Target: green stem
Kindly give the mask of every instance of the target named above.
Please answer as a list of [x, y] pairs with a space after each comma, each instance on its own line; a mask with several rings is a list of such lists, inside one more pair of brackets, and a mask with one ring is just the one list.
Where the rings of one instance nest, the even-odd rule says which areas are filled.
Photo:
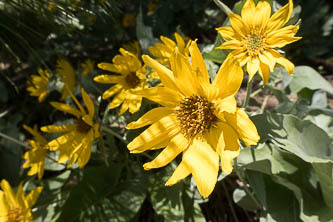
[[121, 135], [117, 133], [110, 128], [103, 126], [101, 126], [101, 130], [114, 136], [120, 140], [125, 144], [127, 145], [128, 143], [128, 141], [124, 139]]
[[236, 174], [239, 179], [243, 184], [244, 185], [243, 187], [245, 191], [249, 196], [261, 210], [263, 208], [261, 204], [250, 190], [247, 186], [247, 182], [246, 182], [244, 177], [242, 175], [240, 171], [240, 168], [238, 168], [237, 158], [235, 158], [234, 160], [235, 162], [235, 166], [234, 164], [235, 169], [234, 170]]
[[251, 79], [248, 83], [247, 87], [246, 96], [246, 97], [242, 106], [242, 108], [246, 108], [249, 102], [252, 89], [253, 80]]
[[24, 147], [28, 149], [30, 149], [32, 148], [28, 145], [16, 139], [4, 134], [0, 132], [0, 137], [1, 137], [10, 141]]

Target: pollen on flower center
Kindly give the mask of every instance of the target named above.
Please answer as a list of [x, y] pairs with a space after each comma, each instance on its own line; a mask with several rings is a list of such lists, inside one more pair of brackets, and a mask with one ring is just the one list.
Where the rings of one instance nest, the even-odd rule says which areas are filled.
[[7, 218], [9, 219], [6, 221], [11, 222], [18, 222], [23, 221], [23, 214], [22, 209], [18, 208], [13, 208], [15, 209], [11, 209], [8, 213]]
[[253, 33], [255, 34], [250, 34], [244, 38], [245, 45], [250, 56], [258, 55], [261, 49], [262, 50], [264, 48], [265, 44], [265, 38], [262, 34], [258, 33]]
[[137, 76], [135, 72], [130, 72], [132, 73], [127, 74], [125, 78], [127, 84], [130, 88], [134, 88], [140, 83], [140, 79]]
[[79, 120], [78, 118], [76, 123], [77, 127], [77, 130], [80, 132], [84, 133], [88, 132], [91, 128], [91, 126], [86, 123], [81, 117]]
[[182, 99], [183, 100], [177, 108], [177, 117], [180, 122], [180, 124], [183, 134], [188, 138], [194, 138], [196, 135], [205, 133], [209, 129], [213, 126], [217, 118], [216, 117], [213, 112], [212, 103], [208, 102], [207, 98], [200, 96], [193, 96]]

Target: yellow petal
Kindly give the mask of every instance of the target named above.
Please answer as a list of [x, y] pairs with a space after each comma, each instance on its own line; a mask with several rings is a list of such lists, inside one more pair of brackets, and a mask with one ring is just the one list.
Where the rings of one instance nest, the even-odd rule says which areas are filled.
[[182, 99], [178, 92], [169, 88], [163, 87], [154, 87], [152, 88], [151, 88], [140, 90], [131, 91], [133, 94], [140, 95], [150, 100], [160, 104], [164, 106], [170, 107], [174, 107], [178, 105], [178, 104]]
[[247, 26], [244, 23], [241, 17], [238, 15], [234, 13], [230, 13], [228, 16], [232, 27], [242, 38], [246, 36], [248, 32], [249, 31]]
[[287, 59], [279, 53], [276, 51], [272, 49], [268, 51], [273, 55], [273, 56], [278, 64], [279, 64], [285, 67], [285, 68], [288, 72], [291, 76], [292, 75], [294, 71], [294, 66], [295, 68], [294, 64]]
[[88, 94], [87, 94], [83, 88], [81, 88], [81, 92], [83, 99], [84, 103], [86, 106], [88, 110], [89, 115], [92, 117], [94, 116], [95, 108], [94, 104]]
[[59, 137], [51, 141], [47, 144], [47, 148], [51, 151], [59, 150], [58, 149], [62, 146], [68, 143], [71, 143], [72, 140], [75, 139], [76, 136], [75, 131], [72, 131]]
[[234, 40], [227, 41], [223, 43], [215, 49], [235, 49], [242, 48], [243, 46], [243, 44], [238, 40], [232, 39]]
[[183, 38], [176, 32], [174, 34], [177, 44], [177, 46], [181, 52], [184, 51], [185, 47], [185, 42]]
[[209, 75], [205, 64], [203, 58], [197, 45], [195, 41], [192, 41], [190, 46], [189, 49], [191, 55], [192, 69], [197, 75], [198, 80], [200, 83], [209, 84], [210, 84]]
[[184, 151], [182, 162], [184, 162], [192, 174], [197, 185], [199, 191], [201, 195], [205, 198], [209, 196], [213, 190], [217, 181], [218, 172], [219, 166], [219, 158], [217, 154], [209, 144], [205, 141], [194, 139], [193, 143], [188, 149]]
[[228, 124], [232, 126], [233, 128], [237, 130], [240, 139], [248, 146], [252, 145], [256, 145], [260, 138], [257, 131], [256, 127], [250, 119], [244, 110], [237, 108], [237, 112], [235, 114], [231, 114], [225, 113], [225, 118]]
[[253, 22], [255, 16], [258, 16], [255, 13], [255, 7], [256, 7], [254, 2], [252, 1], [254, 0], [246, 0], [246, 1], [242, 8], [241, 13], [241, 17], [245, 23], [246, 22], [249, 25], [253, 26], [255, 24], [254, 21]]
[[223, 98], [233, 95], [235, 95], [238, 91], [241, 85], [243, 78], [243, 71], [238, 62], [230, 55], [226, 59], [220, 68], [213, 82], [213, 85], [216, 85], [220, 90], [220, 96]]
[[231, 173], [233, 168], [232, 165], [232, 160], [239, 155], [240, 151], [240, 146], [238, 138], [238, 134], [232, 127], [227, 124], [223, 123], [221, 123], [222, 131], [223, 133], [224, 149], [221, 149], [220, 155], [221, 157], [221, 167], [223, 172], [227, 173]]
[[236, 112], [237, 102], [234, 96], [233, 95], [222, 99], [220, 99], [216, 100], [215, 104], [216, 112], [223, 112], [234, 113]]
[[247, 71], [249, 75], [249, 81], [250, 81], [259, 69], [259, 58], [257, 57], [251, 57], [247, 64]]
[[234, 29], [231, 27], [226, 26], [224, 27], [220, 27], [216, 29], [221, 37], [227, 41], [234, 39], [238, 39], [237, 37], [237, 33], [235, 33]]
[[276, 30], [284, 26], [288, 21], [291, 15], [293, 8], [293, 1], [291, 0], [289, 0], [288, 4], [287, 4], [281, 8], [276, 12], [272, 15], [268, 22], [267, 27], [267, 32], [272, 32], [270, 31]]
[[102, 99], [105, 99], [103, 100], [107, 99], [117, 93], [122, 89], [123, 89], [123, 85], [121, 84], [116, 84], [105, 91], [102, 96]]
[[14, 207], [19, 207], [17, 201], [15, 197], [15, 194], [9, 183], [4, 179], [2, 179], [1, 183], [1, 187], [4, 193], [6, 201], [11, 208]]
[[30, 191], [31, 192], [27, 195], [26, 199], [28, 203], [29, 207], [33, 206], [37, 200], [40, 194], [43, 189], [43, 188], [44, 187], [40, 186], [36, 188]]
[[124, 90], [121, 91], [121, 92], [114, 97], [111, 103], [110, 103], [108, 108], [111, 109], [113, 109], [117, 107], [122, 103], [123, 103], [127, 95], [127, 92]]
[[74, 124], [71, 124], [67, 125], [53, 125], [45, 126], [41, 127], [41, 131], [49, 133], [58, 133], [70, 131], [74, 129], [75, 129], [76, 125]]
[[[122, 70], [119, 70], [119, 69], [116, 65], [108, 63], [102, 62], [104, 63], [100, 63], [99, 62], [98, 67], [101, 69], [112, 72], [118, 73]], [[116, 57], [115, 55], [114, 60]], [[95, 78], [94, 80], [96, 81]], [[118, 54], [117, 56], [119, 56]]]
[[135, 129], [140, 128], [147, 125], [152, 124], [155, 122], [156, 122], [162, 118], [172, 113], [173, 111], [174, 110], [166, 107], [158, 107], [151, 110], [146, 113], [140, 118], [136, 121], [129, 123], [126, 128], [129, 129]]
[[101, 83], [111, 84], [118, 83], [122, 80], [123, 77], [122, 76], [110, 75], [99, 75], [93, 78], [95, 79], [92, 79], [96, 82]]
[[130, 95], [129, 102], [129, 112], [132, 114], [136, 112], [140, 109], [142, 100], [142, 96], [132, 95]]
[[128, 97], [131, 95], [127, 94], [126, 93], [126, 98], [125, 98], [121, 107], [119, 111], [119, 115], [121, 115], [127, 111], [129, 107], [129, 101]]
[[50, 102], [51, 105], [55, 108], [59, 110], [73, 115], [77, 118], [80, 118], [81, 114], [82, 113], [78, 110], [74, 108], [73, 107], [63, 103], [55, 102]]
[[155, 168], [163, 167], [164, 166], [171, 162], [175, 157], [186, 149], [189, 144], [188, 140], [180, 133], [173, 138], [171, 140], [167, 147], [152, 161], [147, 163], [143, 166], [145, 170], [149, 170]]
[[253, 23], [255, 27], [262, 29], [260, 30], [265, 30], [267, 24], [270, 18], [271, 12], [271, 8], [270, 4], [266, 1], [259, 1], [254, 11], [253, 20], [254, 23]]
[[269, 67], [265, 64], [261, 62], [260, 61], [259, 73], [262, 78], [263, 82], [263, 87], [265, 87], [265, 86], [268, 82], [269, 81], [270, 71]]
[[172, 71], [167, 68], [155, 60], [146, 55], [143, 55], [142, 58], [146, 65], [150, 67], [157, 72], [164, 86], [169, 88], [171, 89], [178, 90], [178, 89], [175, 83], [174, 77]]
[[268, 65], [270, 71], [272, 72], [274, 71], [274, 67], [276, 62], [273, 56], [266, 50], [267, 51], [263, 51], [265, 52], [259, 54], [260, 63], [265, 63], [263, 64]]
[[181, 180], [187, 177], [191, 172], [184, 162], [182, 161], [178, 166], [175, 171], [174, 171], [172, 175], [166, 183], [165, 185], [167, 186], [171, 186], [177, 183]]
[[9, 208], [8, 203], [5, 196], [4, 192], [1, 189], [0, 192], [0, 207], [1, 205], [0, 210], [0, 221], [2, 222], [6, 222], [8, 221], [4, 219], [3, 220], [2, 215], [7, 215], [10, 209], [10, 206]]
[[160, 143], [166, 140], [170, 139], [177, 134], [180, 130], [178, 127], [178, 121], [176, 116], [174, 115], [169, 115], [152, 124], [152, 125], [147, 129], [138, 136], [130, 143], [127, 146], [131, 153], [139, 153], [151, 148]]

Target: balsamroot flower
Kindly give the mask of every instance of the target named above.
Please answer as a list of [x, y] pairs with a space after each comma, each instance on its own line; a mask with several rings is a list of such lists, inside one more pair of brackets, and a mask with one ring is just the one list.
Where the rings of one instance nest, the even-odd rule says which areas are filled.
[[37, 174], [38, 174], [38, 179], [41, 179], [44, 173], [44, 163], [47, 152], [48, 151], [46, 147], [47, 142], [45, 138], [38, 132], [36, 124], [33, 129], [28, 126], [24, 125], [23, 124], [23, 128], [29, 132], [30, 134], [34, 136], [34, 140], [29, 140], [29, 143], [32, 148], [32, 149], [26, 152], [23, 156], [23, 157], [26, 161], [23, 166], [23, 168], [29, 168], [30, 166], [30, 170], [28, 171], [28, 175], [31, 176]]
[[195, 41], [189, 47], [191, 61], [176, 49], [170, 60], [171, 64], [171, 70], [156, 61], [148, 56], [143, 56], [144, 62], [158, 73], [164, 87], [154, 87], [134, 92], [164, 106], [152, 109], [136, 121], [129, 124], [127, 129], [136, 129], [150, 124], [152, 125], [127, 145], [131, 153], [140, 153], [145, 151], [164, 148], [162, 152], [151, 162], [144, 164], [146, 170], [162, 167], [169, 163], [182, 152], [182, 160], [171, 177], [166, 183], [167, 186], [172, 186], [192, 173], [199, 191], [203, 197], [207, 197], [213, 190], [216, 183], [219, 169], [219, 161], [223, 171], [229, 174], [232, 170], [232, 160], [239, 155], [240, 149], [239, 138], [248, 146], [257, 144], [259, 137], [255, 126], [244, 111], [236, 107], [236, 101], [234, 96], [237, 92], [242, 82], [242, 69], [235, 61], [229, 60], [222, 65], [214, 81], [210, 83], [209, 75], [203, 59]]
[[78, 163], [80, 168], [84, 167], [90, 159], [91, 153], [91, 145], [94, 140], [100, 136], [99, 129], [99, 124], [94, 122], [95, 107], [92, 101], [87, 93], [86, 93], [82, 87], [81, 92], [83, 100], [88, 112], [84, 108], [77, 100], [71, 93], [71, 95], [75, 103], [79, 109], [77, 109], [69, 105], [57, 102], [51, 102], [51, 105], [55, 108], [59, 110], [70, 114], [76, 117], [74, 123], [66, 125], [52, 125], [41, 127], [41, 131], [49, 133], [63, 133], [65, 134], [51, 141], [47, 144], [47, 148], [52, 151], [60, 150], [58, 161], [60, 163], [64, 163], [69, 160], [68, 167], [71, 167], [73, 163]]
[[176, 42], [169, 38], [164, 36], [160, 36], [162, 43], [158, 42], [153, 46], [148, 47], [148, 51], [155, 57], [157, 58], [156, 60], [160, 63], [165, 65], [169, 65], [170, 64], [169, 60], [175, 49], [177, 47], [179, 52], [186, 56], [188, 56], [189, 52], [188, 48], [189, 44], [188, 43], [190, 42], [188, 38], [183, 38], [180, 34], [176, 33], [174, 33], [175, 38]]
[[31, 92], [30, 93], [30, 96], [34, 96], [38, 97], [38, 101], [40, 102], [44, 101], [44, 100], [48, 94], [49, 93], [48, 86], [50, 75], [48, 71], [49, 70], [42, 70], [40, 67], [38, 70], [39, 77], [38, 75], [33, 75], [31, 76], [32, 80], [32, 82], [28, 81], [27, 84], [28, 84], [27, 91]]
[[128, 109], [130, 113], [135, 113], [140, 109], [142, 100], [142, 96], [136, 95], [131, 93], [130, 90], [135, 89], [142, 89], [148, 87], [148, 84], [146, 80], [145, 73], [147, 72], [146, 67], [142, 65], [139, 59], [133, 54], [121, 48], [120, 51], [121, 55], [117, 55], [112, 59], [113, 64], [107, 63], [102, 63], [98, 64], [98, 67], [104, 70], [120, 74], [121, 75], [107, 75], [107, 74], [96, 76], [93, 80], [99, 83], [116, 84], [110, 88], [103, 93], [102, 99], [107, 99], [113, 95], [117, 94], [109, 105], [109, 109], [114, 109], [122, 104], [119, 115], [125, 113]]
[[60, 59], [57, 61], [56, 74], [61, 77], [61, 81], [65, 84], [64, 85], [61, 90], [61, 95], [62, 93], [61, 100], [67, 99], [66, 98], [66, 97], [70, 96], [71, 92], [74, 90], [76, 83], [75, 71], [72, 66], [69, 62], [63, 59]]
[[270, 72], [272, 72], [276, 64], [279, 64], [285, 67], [289, 74], [292, 74], [294, 70], [294, 64], [292, 63], [279, 53], [276, 49], [301, 39], [301, 37], [294, 37], [300, 26], [291, 25], [285, 26], [289, 19], [293, 8], [293, 1], [289, 0], [289, 3], [284, 6], [271, 16], [271, 5], [266, 1], [259, 1], [256, 6], [253, 0], [247, 0], [242, 9], [241, 16], [233, 13], [229, 14], [230, 23], [232, 27], [223, 27], [217, 28], [218, 32], [226, 41], [219, 46], [218, 49], [229, 49], [234, 50], [229, 55], [227, 59], [234, 57], [238, 59], [241, 66], [246, 65], [247, 71], [251, 79], [258, 71], [262, 78], [264, 85], [268, 82]]
[[4, 178], [1, 182], [0, 199], [0, 222], [33, 222], [33, 217], [31, 212], [31, 208], [37, 200], [43, 188], [40, 186], [34, 189], [27, 195], [24, 194], [23, 189], [22, 182], [19, 186], [16, 195], [10, 185]]

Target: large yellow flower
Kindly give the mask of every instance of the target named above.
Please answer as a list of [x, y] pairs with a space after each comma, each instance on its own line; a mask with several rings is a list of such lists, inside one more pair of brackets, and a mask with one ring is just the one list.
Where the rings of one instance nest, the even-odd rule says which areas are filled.
[[34, 96], [38, 97], [38, 101], [41, 102], [45, 99], [49, 92], [48, 87], [47, 89], [48, 86], [50, 75], [48, 71], [49, 70], [42, 70], [40, 67], [38, 70], [39, 77], [38, 75], [33, 75], [31, 76], [32, 80], [32, 82], [28, 81], [27, 84], [28, 84], [27, 91], [31, 92], [30, 93], [30, 96]]
[[290, 25], [284, 27], [288, 21], [292, 12], [293, 6], [293, 1], [289, 0], [289, 3], [280, 9], [271, 16], [271, 5], [266, 1], [259, 1], [257, 5], [251, 0], [247, 0], [242, 9], [241, 16], [233, 13], [229, 14], [230, 23], [232, 27], [223, 27], [217, 28], [218, 32], [226, 41], [217, 48], [220, 49], [230, 49], [234, 50], [229, 55], [227, 59], [234, 57], [238, 59], [241, 66], [247, 64], [246, 68], [251, 80], [258, 71], [262, 78], [265, 86], [269, 79], [269, 73], [272, 72], [276, 64], [277, 63], [285, 67], [289, 74], [292, 74], [294, 69], [294, 65], [277, 51], [276, 48], [281, 48], [288, 44], [301, 39], [301, 37], [294, 37], [300, 26]]
[[33, 217], [31, 212], [31, 208], [37, 200], [43, 187], [38, 187], [33, 190], [27, 195], [24, 194], [23, 189], [22, 182], [19, 186], [16, 195], [10, 185], [4, 178], [1, 182], [0, 199], [0, 222], [33, 222]]
[[96, 76], [93, 80], [99, 83], [116, 84], [104, 92], [102, 98], [107, 99], [113, 95], [117, 94], [109, 105], [109, 109], [116, 108], [122, 104], [119, 114], [121, 115], [129, 109], [129, 113], [135, 113], [140, 109], [142, 100], [142, 96], [135, 95], [130, 92], [131, 89], [140, 89], [148, 87], [145, 75], [146, 71], [147, 73], [146, 67], [142, 65], [139, 59], [133, 54], [121, 48], [120, 51], [121, 55], [117, 55], [112, 59], [113, 64], [107, 63], [102, 63], [98, 64], [98, 67], [104, 70], [120, 74], [121, 75], [107, 75], [107, 74]]
[[175, 38], [176, 42], [169, 38], [164, 36], [160, 36], [162, 43], [158, 42], [153, 46], [148, 47], [148, 51], [155, 57], [156, 57], [158, 62], [165, 65], [169, 65], [170, 64], [169, 60], [175, 49], [177, 47], [178, 49], [183, 55], [188, 56], [189, 52], [188, 48], [189, 44], [189, 39], [187, 38], [183, 38], [180, 34], [176, 33], [174, 33]]
[[24, 125], [23, 124], [23, 128], [29, 132], [30, 134], [34, 136], [34, 140], [29, 140], [29, 143], [32, 148], [32, 149], [26, 152], [23, 156], [23, 157], [26, 161], [23, 166], [23, 168], [27, 168], [31, 167], [32, 168], [28, 171], [28, 175], [31, 176], [37, 174], [38, 174], [38, 178], [41, 179], [44, 173], [44, 164], [45, 158], [47, 154], [47, 150], [46, 146], [47, 142], [45, 138], [38, 132], [36, 124], [33, 129], [28, 126]]
[[57, 61], [56, 74], [61, 77], [61, 81], [65, 84], [64, 85], [61, 90], [61, 95], [62, 93], [61, 100], [67, 99], [65, 98], [68, 96], [70, 96], [71, 92], [74, 90], [76, 82], [75, 71], [70, 63], [64, 59], [60, 59]]
[[87, 93], [81, 88], [81, 92], [84, 103], [88, 111], [88, 114], [82, 105], [81, 105], [73, 95], [71, 95], [79, 110], [69, 105], [57, 102], [51, 102], [51, 105], [55, 108], [61, 111], [71, 114], [77, 118], [74, 123], [67, 125], [52, 125], [41, 127], [42, 131], [50, 133], [65, 133], [65, 134], [51, 141], [47, 144], [47, 148], [52, 151], [60, 150], [58, 161], [60, 163], [64, 163], [69, 160], [68, 167], [71, 167], [73, 163], [78, 162], [80, 168], [84, 167], [90, 159], [91, 151], [91, 145], [94, 140], [100, 136], [99, 129], [99, 124], [94, 122], [95, 107], [92, 101]]
[[220, 158], [222, 170], [229, 174], [232, 170], [232, 160], [239, 155], [240, 149], [239, 138], [248, 146], [257, 144], [259, 137], [255, 126], [244, 111], [236, 107], [235, 95], [240, 87], [242, 80], [242, 69], [232, 59], [222, 65], [214, 81], [210, 83], [209, 75], [201, 54], [195, 42], [192, 42], [189, 48], [191, 61], [176, 49], [174, 54], [171, 58], [171, 70], [147, 56], [143, 56], [144, 62], [158, 73], [164, 87], [155, 87], [135, 92], [163, 106], [153, 109], [146, 113], [138, 120], [129, 124], [127, 129], [134, 129], [153, 124], [127, 145], [131, 153], [140, 153], [150, 149], [158, 149], [166, 147], [154, 160], [144, 165], [144, 169], [158, 168], [166, 165], [182, 152], [182, 160], [171, 177], [165, 185], [172, 185], [192, 174], [197, 184], [198, 189], [202, 196], [206, 197], [212, 192], [217, 181]]

